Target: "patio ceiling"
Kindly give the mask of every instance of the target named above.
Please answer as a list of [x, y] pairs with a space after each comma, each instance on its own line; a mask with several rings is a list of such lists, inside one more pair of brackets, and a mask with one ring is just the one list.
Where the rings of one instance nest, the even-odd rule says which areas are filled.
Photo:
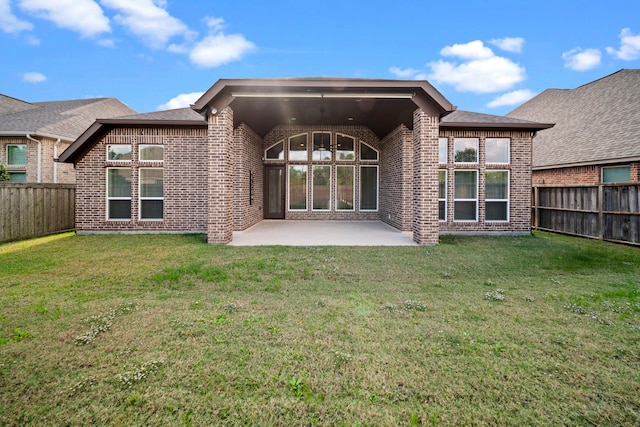
[[368, 127], [381, 138], [385, 136], [401, 124], [413, 129], [413, 113], [417, 108], [421, 108], [430, 114], [442, 114], [456, 109], [444, 97], [427, 82], [421, 81], [401, 81], [358, 79], [338, 79], [320, 78], [316, 79], [271, 79], [221, 80], [217, 83], [198, 100], [193, 107], [197, 111], [220, 111], [230, 105], [234, 113], [234, 127], [244, 122], [263, 138], [273, 128], [278, 125], [311, 125], [321, 127], [325, 125], [359, 125]]

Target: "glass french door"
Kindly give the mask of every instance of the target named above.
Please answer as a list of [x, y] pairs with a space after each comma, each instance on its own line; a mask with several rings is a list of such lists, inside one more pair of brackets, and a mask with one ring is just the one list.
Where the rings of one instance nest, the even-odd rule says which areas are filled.
[[285, 170], [284, 166], [271, 166], [269, 167], [265, 167], [265, 172], [264, 187], [265, 191], [264, 198], [264, 219], [285, 219]]

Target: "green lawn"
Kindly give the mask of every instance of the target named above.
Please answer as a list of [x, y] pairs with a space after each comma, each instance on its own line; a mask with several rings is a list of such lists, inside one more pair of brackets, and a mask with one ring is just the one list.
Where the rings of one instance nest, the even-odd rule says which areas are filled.
[[247, 425], [368, 425], [640, 425], [640, 252], [637, 248], [538, 232], [528, 237], [446, 237], [437, 247], [230, 247], [206, 245], [203, 236], [77, 236], [70, 234], [0, 245], [0, 425], [163, 425], [172, 426]]

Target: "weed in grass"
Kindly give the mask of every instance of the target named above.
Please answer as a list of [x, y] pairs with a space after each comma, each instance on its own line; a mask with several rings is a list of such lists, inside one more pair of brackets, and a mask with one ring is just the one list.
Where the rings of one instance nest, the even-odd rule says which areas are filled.
[[343, 367], [345, 365], [351, 361], [353, 357], [350, 354], [343, 352], [338, 351], [334, 351], [333, 355], [333, 359], [334, 367], [339, 368]]
[[239, 311], [241, 307], [236, 303], [230, 303], [223, 305], [222, 309], [229, 313], [234, 313]]
[[501, 302], [505, 300], [505, 292], [502, 288], [497, 288], [497, 289], [485, 293], [485, 299], [491, 301], [496, 301]]
[[427, 307], [425, 303], [419, 300], [413, 300], [409, 299], [404, 301], [403, 305], [406, 310], [414, 310], [423, 312], [426, 311]]
[[19, 328], [15, 328], [13, 332], [13, 341], [15, 342], [19, 342], [31, 336], [31, 334], [29, 331], [23, 330]]
[[138, 309], [138, 305], [135, 303], [128, 303], [111, 310], [106, 313], [91, 316], [83, 321], [89, 324], [89, 330], [83, 334], [76, 337], [74, 342], [78, 345], [85, 345], [93, 341], [102, 333], [109, 331], [113, 323], [114, 318], [129, 313]]
[[95, 386], [96, 382], [94, 378], [86, 376], [82, 378], [71, 387], [68, 394], [72, 397], [78, 395], [87, 391], [91, 388]]
[[116, 379], [120, 386], [128, 388], [144, 380], [149, 376], [157, 371], [160, 366], [164, 364], [164, 360], [160, 359], [142, 363], [142, 364], [129, 371], [116, 375]]

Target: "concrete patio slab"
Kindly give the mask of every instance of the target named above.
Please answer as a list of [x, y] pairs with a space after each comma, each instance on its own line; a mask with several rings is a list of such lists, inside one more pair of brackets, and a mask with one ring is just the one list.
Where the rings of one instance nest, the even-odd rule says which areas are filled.
[[236, 246], [286, 245], [291, 246], [418, 246], [413, 240], [412, 232], [402, 232], [380, 221], [314, 221], [292, 220], [264, 220], [247, 230], [233, 233], [233, 240], [229, 245]]

